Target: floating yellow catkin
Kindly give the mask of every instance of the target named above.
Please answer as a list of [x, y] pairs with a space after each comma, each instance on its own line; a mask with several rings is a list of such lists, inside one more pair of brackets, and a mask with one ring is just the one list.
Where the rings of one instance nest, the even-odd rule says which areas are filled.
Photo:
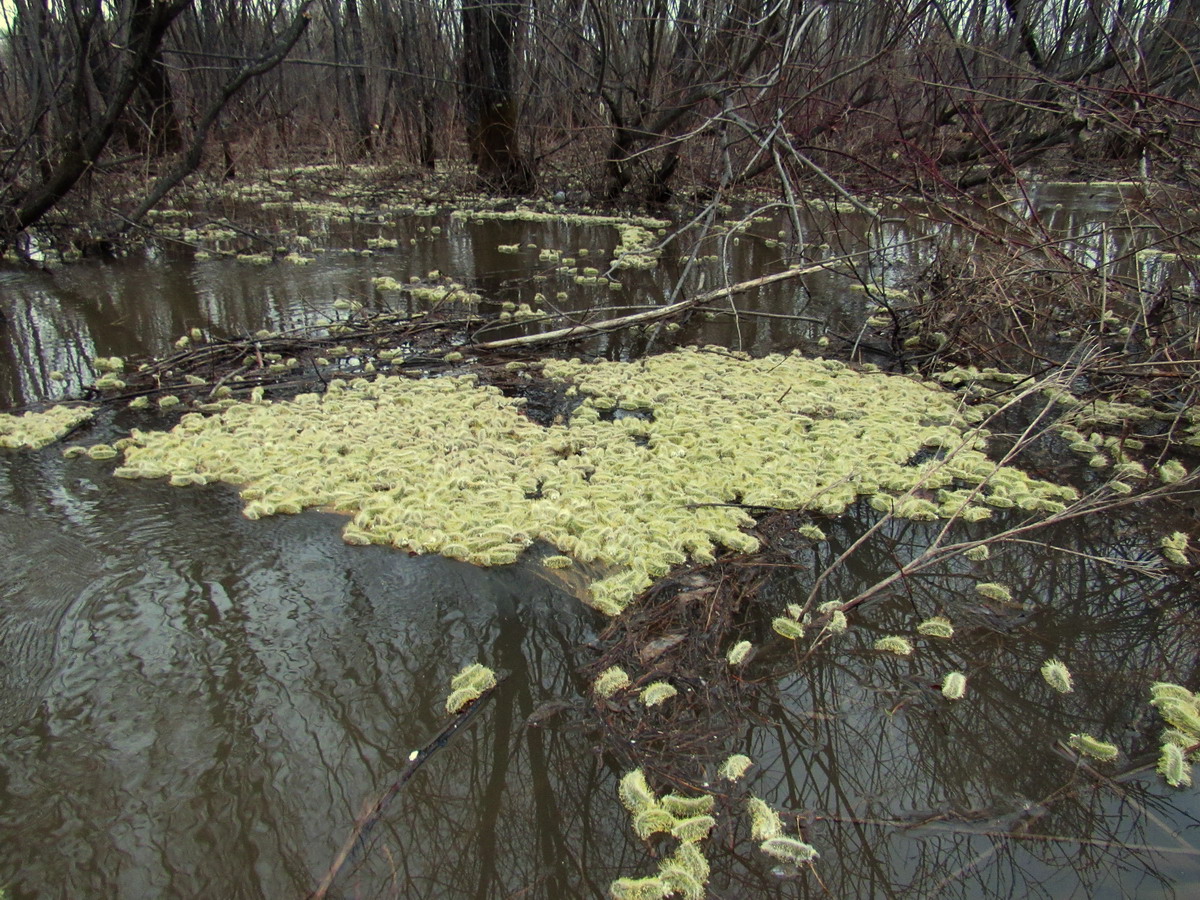
[[752, 648], [752, 642], [744, 640], [735, 644], [728, 650], [726, 655], [728, 663], [732, 666], [737, 666], [744, 662]]
[[1175, 744], [1169, 742], [1162, 745], [1157, 766], [1157, 770], [1172, 787], [1186, 787], [1192, 784], [1190, 767], [1181, 748]]
[[58, 439], [93, 416], [93, 407], [78, 407], [56, 406], [42, 412], [28, 412], [20, 415], [0, 414], [0, 448], [19, 449], [38, 449]]
[[702, 885], [708, 880], [710, 873], [710, 865], [700, 848], [694, 843], [681, 843], [673, 854], [664, 860], [664, 866], [669, 866], [681, 870], [686, 873], [695, 881]]
[[1043, 665], [1040, 670], [1043, 678], [1052, 688], [1061, 693], [1069, 693], [1073, 691], [1073, 682], [1071, 674], [1066, 665], [1057, 659], [1049, 659]]
[[949, 620], [940, 616], [935, 616], [921, 623], [917, 627], [918, 633], [926, 636], [942, 638], [948, 639], [953, 637], [954, 631], [953, 627]]
[[1158, 704], [1160, 714], [1164, 720], [1178, 730], [1188, 733], [1196, 738], [1195, 742], [1200, 743], [1200, 710], [1195, 702], [1188, 702], [1172, 699], [1167, 699]]
[[749, 756], [742, 754], [734, 754], [726, 759], [718, 771], [718, 776], [726, 780], [735, 781], [741, 779], [753, 763]]
[[1168, 561], [1181, 566], [1189, 565], [1189, 561], [1186, 555], [1189, 549], [1189, 538], [1187, 534], [1182, 532], [1176, 532], [1171, 535], [1163, 537], [1160, 542], [1160, 552]]
[[877, 651], [889, 652], [901, 656], [907, 656], [912, 654], [913, 650], [912, 645], [905, 637], [892, 635], [883, 637], [875, 641], [874, 648]]
[[760, 849], [765, 853], [778, 859], [799, 865], [814, 862], [819, 856], [818, 852], [810, 845], [800, 840], [784, 836], [778, 836], [763, 841], [760, 845]]
[[1167, 682], [1156, 682], [1151, 685], [1150, 690], [1152, 699], [1150, 703], [1157, 705], [1169, 701], [1176, 700], [1193, 703], [1196, 699], [1192, 691], [1178, 684]]
[[[669, 861], [664, 861], [659, 868], [658, 877], [667, 888], [667, 892], [664, 896], [680, 896], [685, 900], [703, 900], [706, 894], [704, 882], [696, 879], [694, 875], [679, 865]], [[685, 844], [681, 846], [694, 846], [694, 844]]]
[[782, 834], [782, 824], [779, 814], [764, 801], [757, 797], [751, 796], [747, 801], [747, 810], [750, 816], [751, 824], [751, 832], [753, 839], [761, 841], [776, 837]]
[[[917, 379], [860, 372], [835, 361], [778, 355], [763, 358], [691, 348], [631, 362], [547, 360], [540, 364], [542, 379], [580, 400], [559, 425], [540, 426], [522, 413], [522, 398], [509, 398], [470, 375], [415, 379], [387, 376], [331, 381], [325, 393], [269, 403], [258, 386], [247, 401], [166, 432], [138, 433], [122, 464], [125, 475], [152, 478], [200, 474], [243, 487], [247, 516], [257, 518], [295, 508], [333, 509], [351, 517], [343, 536], [352, 545], [379, 544], [421, 554], [436, 553], [486, 567], [512, 564], [537, 541], [607, 574], [588, 585], [587, 602], [606, 614], [617, 615], [656, 579], [682, 564], [711, 562], [721, 547], [744, 554], [759, 549], [746, 506], [780, 507], [837, 516], [863, 496], [882, 499], [893, 514], [919, 517], [986, 516], [1000, 486], [1030, 511], [1055, 512], [1077, 493], [996, 464], [983, 453], [985, 434], [973, 431], [977, 410], [962, 408], [955, 395]], [[957, 448], [937, 465], [909, 466], [913, 455], [928, 446]], [[905, 496], [919, 484], [935, 494], [937, 502]], [[353, 347], [327, 350], [330, 360], [358, 354]], [[646, 414], [617, 417], [612, 410]]]
[[1011, 592], [1006, 586], [995, 583], [980, 583], [975, 586], [976, 592], [988, 599], [999, 602], [1007, 603], [1011, 602], [1013, 598]]
[[620, 878], [611, 883], [609, 890], [613, 900], [661, 900], [667, 896], [668, 886], [659, 876], [634, 879], [630, 878]]
[[656, 706], [677, 695], [677, 691], [675, 687], [668, 683], [663, 681], [659, 681], [651, 684], [644, 688], [640, 695], [641, 701], [648, 707]]
[[1115, 744], [1103, 741], [1087, 733], [1070, 734], [1068, 744], [1082, 754], [1093, 758], [1097, 760], [1106, 762], [1115, 760], [1119, 754], [1119, 750]]
[[646, 806], [633, 814], [633, 828], [638, 837], [644, 840], [656, 833], [670, 833], [676, 823], [676, 818], [660, 806]]
[[494, 687], [497, 683], [495, 673], [490, 669], [478, 663], [473, 663], [461, 670], [451, 681], [451, 692], [446, 701], [446, 711], [451, 714], [458, 714], [486, 691]]
[[944, 697], [949, 700], [959, 700], [964, 696], [967, 682], [966, 676], [959, 672], [951, 672], [946, 674], [943, 680], [941, 691]]
[[643, 771], [639, 769], [635, 769], [622, 776], [618, 791], [618, 795], [622, 803], [629, 812], [635, 813], [644, 808], [652, 805], [657, 806], [657, 798], [647, 784]]
[[803, 637], [805, 631], [804, 627], [800, 623], [789, 617], [777, 617], [772, 620], [772, 629], [781, 636], [790, 640], [795, 640]]
[[716, 823], [714, 818], [709, 815], [698, 815], [677, 820], [671, 831], [672, 836], [685, 843], [692, 843], [702, 840], [707, 837], [709, 833]]
[[605, 670], [598, 675], [593, 684], [593, 690], [600, 698], [608, 698], [618, 691], [627, 688], [631, 683], [628, 675], [622, 667], [614, 666]]

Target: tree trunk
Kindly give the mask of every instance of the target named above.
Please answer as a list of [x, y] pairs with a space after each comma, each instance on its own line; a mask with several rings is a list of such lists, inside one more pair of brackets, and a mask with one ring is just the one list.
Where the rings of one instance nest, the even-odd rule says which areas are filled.
[[363, 30], [357, 0], [345, 0], [346, 24], [348, 32], [350, 75], [354, 121], [353, 125], [357, 140], [357, 149], [360, 154], [369, 155], [374, 149], [374, 139], [368, 97]]
[[[156, 48], [149, 63], [140, 74], [139, 81], [131, 106], [137, 121], [130, 121], [126, 133], [131, 149], [155, 157], [178, 151], [182, 145], [180, 128], [167, 69], [164, 65], [160, 48]], [[130, 45], [137, 45], [154, 25], [156, 0], [135, 0], [130, 26]]]
[[476, 0], [462, 6], [463, 43], [463, 103], [466, 116], [468, 144], [480, 178], [489, 188], [514, 193], [527, 193], [533, 188], [533, 173], [519, 146], [518, 123], [518, 104], [515, 89], [514, 67], [515, 51], [514, 35], [521, 4], [512, 0]]

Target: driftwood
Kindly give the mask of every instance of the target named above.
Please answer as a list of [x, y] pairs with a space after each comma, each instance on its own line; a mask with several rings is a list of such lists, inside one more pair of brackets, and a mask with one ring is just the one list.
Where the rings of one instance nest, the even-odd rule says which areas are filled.
[[495, 686], [485, 691], [423, 747], [411, 755], [408, 762], [392, 784], [378, 799], [366, 806], [356, 820], [350, 832], [327, 871], [313, 892], [309, 894], [307, 900], [324, 900], [337, 877], [348, 859], [363, 843], [391, 801], [424, 763], [438, 750], [445, 746], [454, 734], [466, 726], [483, 707], [484, 703], [493, 696], [504, 679], [500, 678]]

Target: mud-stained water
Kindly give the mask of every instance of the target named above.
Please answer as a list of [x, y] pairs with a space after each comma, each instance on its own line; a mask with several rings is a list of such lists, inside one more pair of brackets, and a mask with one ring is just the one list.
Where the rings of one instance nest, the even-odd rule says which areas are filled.
[[[341, 542], [342, 518], [319, 512], [247, 521], [233, 488], [114, 480], [109, 463], [64, 458], [56, 448], [0, 454], [0, 879], [9, 897], [302, 897], [317, 884], [361, 812], [444, 725], [449, 678], [465, 664], [480, 660], [507, 678], [479, 715], [404, 786], [342, 870], [333, 897], [600, 897], [616, 877], [651, 874], [656, 864], [616, 797], [621, 768], [601, 751], [611, 737], [595, 730], [585, 666], [606, 623], [538, 564], [490, 569]], [[741, 631], [761, 649], [745, 678], [766, 681], [711, 725], [721, 751], [751, 756], [748, 789], [788, 815], [821, 854], [811, 872], [798, 873], [766, 858], [732, 818], [707, 843], [713, 897], [1189, 897], [1200, 891], [1200, 808], [1195, 789], [1172, 790], [1153, 771], [1158, 723], [1146, 689], [1157, 678], [1198, 686], [1194, 587], [1095, 560], [1152, 558], [1157, 534], [1194, 521], [1178, 506], [1147, 517], [1095, 516], [910, 581], [887, 600], [855, 610], [849, 634], [798, 664], [794, 648], [771, 635], [770, 620], [878, 518], [865, 504], [821, 526], [828, 535], [767, 583]], [[171, 256], [0, 274], [4, 317], [0, 400], [14, 406], [79, 386], [94, 356], [160, 353], [193, 326], [219, 335], [292, 326], [329, 315], [338, 296], [378, 303], [370, 279], [445, 272], [499, 301], [557, 289], [538, 281], [537, 249], [501, 255], [499, 244], [611, 249], [612, 229], [446, 220], [436, 241], [414, 221], [334, 230], [329, 246], [362, 246], [369, 236], [397, 237], [400, 249], [365, 257], [326, 253], [302, 268]], [[841, 276], [819, 275], [746, 304], [784, 318], [700, 319], [689, 336], [762, 350], [810, 346], [826, 333], [853, 333], [870, 303]], [[825, 596], [852, 596], [928, 546], [935, 526], [895, 520], [834, 573]], [[888, 226], [862, 279], [884, 287], [922, 259], [918, 237], [936, 226], [907, 217]], [[781, 251], [746, 233], [727, 248], [732, 267], [704, 269], [706, 286], [773, 270]], [[924, 640], [910, 658], [873, 652], [872, 642], [937, 613], [954, 619], [954, 640]], [[622, 304], [669, 295], [684, 263], [666, 260], [657, 271], [623, 274]], [[1122, 748], [1118, 765], [1082, 770], [1063, 744], [1075, 732], [1089, 732]], [[1047, 216], [1077, 207], [1104, 215], [1108, 200], [1048, 192]], [[1038, 671], [1053, 656], [1071, 668], [1076, 691], [1058, 695]], [[936, 688], [948, 670], [968, 674], [967, 697], [947, 703]], [[614, 357], [641, 351], [644, 338], [622, 334], [590, 349]], [[979, 579], [1009, 585], [1014, 602], [992, 603], [970, 589]], [[812, 222], [823, 243], [851, 250], [859, 236]], [[104, 418], [74, 439], [90, 444], [117, 435]], [[569, 286], [567, 303], [596, 304], [595, 296]], [[998, 524], [963, 526], [977, 537]]]

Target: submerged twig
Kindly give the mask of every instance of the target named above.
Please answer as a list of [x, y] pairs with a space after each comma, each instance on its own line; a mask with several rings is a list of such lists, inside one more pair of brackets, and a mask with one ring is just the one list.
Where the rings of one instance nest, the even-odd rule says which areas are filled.
[[342, 845], [326, 873], [314, 891], [308, 895], [308, 900], [323, 900], [348, 859], [360, 847], [391, 801], [424, 763], [438, 750], [445, 746], [456, 733], [468, 724], [483, 707], [484, 702], [492, 696], [504, 679], [502, 677], [495, 686], [486, 690], [421, 749], [413, 752], [403, 770], [389, 788], [373, 803], [366, 807], [356, 820], [350, 833]]

